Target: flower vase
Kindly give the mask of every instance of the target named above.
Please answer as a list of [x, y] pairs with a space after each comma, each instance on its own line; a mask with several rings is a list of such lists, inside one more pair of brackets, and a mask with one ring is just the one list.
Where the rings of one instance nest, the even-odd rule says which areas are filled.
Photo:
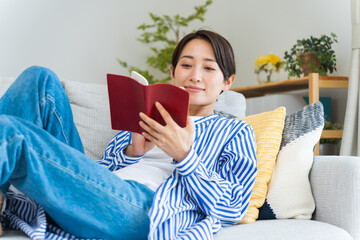
[[271, 79], [272, 71], [262, 71], [264, 72], [259, 72], [261, 73], [257, 74], [257, 80], [259, 84], [261, 84], [270, 83], [271, 81]]

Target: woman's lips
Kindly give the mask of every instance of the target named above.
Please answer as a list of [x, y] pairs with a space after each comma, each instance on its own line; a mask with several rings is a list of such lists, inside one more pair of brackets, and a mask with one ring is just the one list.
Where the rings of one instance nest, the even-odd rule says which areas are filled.
[[205, 90], [202, 88], [197, 87], [193, 86], [185, 86], [185, 89], [190, 92], [196, 92], [194, 93], [199, 92], [201, 92]]

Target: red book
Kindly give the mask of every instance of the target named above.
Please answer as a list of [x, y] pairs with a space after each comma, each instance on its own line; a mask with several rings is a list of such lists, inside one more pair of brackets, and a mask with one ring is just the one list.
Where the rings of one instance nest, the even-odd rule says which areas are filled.
[[152, 84], [147, 86], [130, 77], [119, 75], [107, 74], [107, 79], [111, 120], [112, 128], [116, 130], [122, 130], [140, 133], [141, 134], [144, 130], [140, 127], [139, 122], [140, 120], [139, 113], [142, 112], [156, 121], [165, 126], [165, 122], [156, 107], [154, 102], [159, 102], [169, 113], [177, 124], [181, 127], [185, 127], [187, 122], [187, 118], [189, 106], [189, 93], [183, 89], [174, 85], [163, 83]]

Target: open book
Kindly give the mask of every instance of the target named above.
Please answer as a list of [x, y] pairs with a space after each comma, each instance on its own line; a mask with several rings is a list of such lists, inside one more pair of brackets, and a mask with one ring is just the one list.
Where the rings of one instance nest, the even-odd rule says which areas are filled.
[[112, 129], [122, 130], [140, 133], [141, 134], [144, 130], [140, 127], [139, 122], [140, 120], [139, 113], [142, 112], [156, 121], [163, 125], [166, 125], [164, 121], [156, 107], [154, 102], [159, 102], [169, 113], [177, 124], [182, 127], [186, 126], [189, 104], [189, 93], [183, 89], [172, 84], [160, 83], [149, 85], [144, 77], [134, 71], [130, 77], [121, 75], [107, 74], [107, 79]]

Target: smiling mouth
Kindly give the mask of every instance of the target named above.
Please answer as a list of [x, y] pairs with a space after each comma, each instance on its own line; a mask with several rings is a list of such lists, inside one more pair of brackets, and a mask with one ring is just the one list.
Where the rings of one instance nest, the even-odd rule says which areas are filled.
[[202, 88], [191, 86], [187, 86], [183, 87], [188, 91], [191, 92], [201, 92], [205, 90]]

